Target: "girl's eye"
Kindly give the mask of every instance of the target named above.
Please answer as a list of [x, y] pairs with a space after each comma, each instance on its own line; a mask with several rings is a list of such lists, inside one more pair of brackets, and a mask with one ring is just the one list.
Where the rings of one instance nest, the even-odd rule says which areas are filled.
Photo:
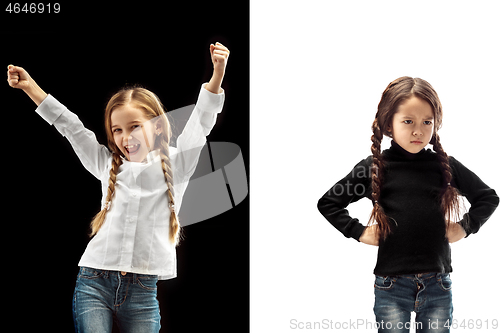
[[411, 120], [404, 120], [404, 123], [407, 124], [411, 124], [414, 122]]
[[424, 121], [424, 124], [427, 125], [432, 125], [432, 121]]
[[117, 128], [112, 131], [115, 133], [117, 133], [122, 130], [118, 128]]

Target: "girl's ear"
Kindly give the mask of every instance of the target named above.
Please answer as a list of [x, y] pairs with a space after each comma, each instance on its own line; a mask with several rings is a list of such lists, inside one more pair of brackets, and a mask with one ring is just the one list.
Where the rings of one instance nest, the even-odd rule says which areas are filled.
[[386, 130], [387, 133], [388, 131], [388, 137], [392, 138], [393, 134], [392, 132], [392, 128], [391, 124], [388, 124]]
[[155, 135], [158, 136], [162, 133], [163, 129], [163, 126], [161, 117], [157, 117], [159, 118], [155, 121], [154, 129], [155, 127]]

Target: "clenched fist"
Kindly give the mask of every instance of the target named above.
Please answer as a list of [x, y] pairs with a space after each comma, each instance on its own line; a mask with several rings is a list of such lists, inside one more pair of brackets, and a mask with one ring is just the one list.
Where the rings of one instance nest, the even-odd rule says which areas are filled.
[[205, 87], [209, 91], [216, 94], [222, 92], [221, 85], [224, 76], [227, 63], [229, 55], [229, 49], [220, 43], [218, 42], [215, 45], [210, 43], [210, 52], [211, 58], [213, 65], [213, 73], [212, 77], [209, 82]]
[[448, 227], [446, 235], [450, 244], [458, 241], [462, 239], [467, 236], [467, 235], [463, 227], [458, 223], [451, 222]]
[[224, 73], [227, 62], [230, 52], [228, 48], [221, 44], [222, 43], [217, 42], [215, 45], [213, 44], [210, 45], [210, 51], [212, 62], [214, 66], [214, 71], [216, 71], [222, 74]]
[[370, 225], [372, 226], [367, 226], [362, 234], [359, 239], [359, 241], [365, 244], [376, 246], [380, 245], [379, 244], [380, 233], [378, 227], [378, 225]]
[[10, 65], [9, 64], [7, 73], [8, 77], [7, 80], [10, 86], [14, 88], [23, 89], [23, 90], [29, 88], [32, 80], [28, 73], [21, 67], [12, 65]]
[[43, 91], [23, 68], [18, 66], [10, 65], [9, 64], [7, 74], [7, 80], [10, 86], [14, 88], [21, 89], [38, 105], [47, 97], [47, 94]]

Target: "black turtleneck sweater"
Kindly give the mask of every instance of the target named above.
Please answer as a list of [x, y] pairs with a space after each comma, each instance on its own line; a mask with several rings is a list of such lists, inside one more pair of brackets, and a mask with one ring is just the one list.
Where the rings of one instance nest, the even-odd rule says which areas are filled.
[[[450, 246], [446, 234], [446, 226], [443, 214], [440, 208], [440, 198], [445, 186], [439, 161], [436, 153], [429, 149], [424, 149], [415, 154], [409, 153], [393, 141], [391, 148], [383, 151], [384, 169], [379, 202], [392, 223], [392, 232], [385, 240], [381, 239], [379, 245], [377, 263], [373, 273], [383, 276], [434, 272], [439, 273], [447, 273], [452, 271]], [[372, 155], [358, 163], [350, 173], [331, 188], [318, 202], [318, 209], [331, 224], [346, 236], [358, 240], [365, 228], [357, 219], [350, 217], [346, 207], [364, 197], [371, 199], [371, 173]], [[494, 190], [490, 188], [476, 175], [451, 156], [449, 161], [452, 171], [453, 179], [451, 185], [458, 189], [459, 193], [467, 198], [472, 206], [459, 223], [463, 226], [468, 236], [472, 233], [476, 233], [492, 214], [498, 205], [499, 199]]]

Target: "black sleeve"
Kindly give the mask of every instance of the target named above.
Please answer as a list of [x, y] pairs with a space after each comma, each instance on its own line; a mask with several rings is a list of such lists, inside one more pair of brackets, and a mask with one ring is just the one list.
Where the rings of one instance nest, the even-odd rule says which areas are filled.
[[450, 165], [452, 169], [453, 177], [453, 184], [459, 191], [470, 202], [471, 206], [468, 213], [464, 214], [464, 218], [459, 222], [464, 228], [468, 236], [472, 233], [477, 233], [481, 226], [486, 222], [496, 209], [499, 203], [499, 198], [494, 190], [489, 187], [475, 174], [454, 158], [450, 156]]
[[338, 182], [319, 199], [317, 206], [322, 215], [337, 229], [346, 237], [352, 237], [358, 241], [365, 228], [365, 226], [360, 223], [358, 219], [350, 217], [346, 208], [350, 203], [355, 202], [364, 197], [371, 197], [371, 172], [372, 156], [359, 162], [348, 175]]

